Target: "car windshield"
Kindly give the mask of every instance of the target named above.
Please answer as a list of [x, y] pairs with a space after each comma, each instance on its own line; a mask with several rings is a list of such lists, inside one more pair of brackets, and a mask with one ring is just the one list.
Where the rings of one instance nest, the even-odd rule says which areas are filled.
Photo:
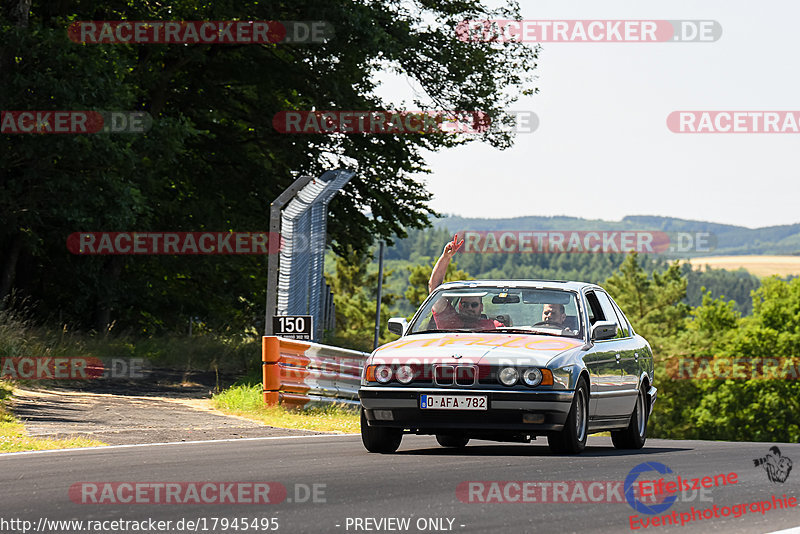
[[475, 332], [492, 331], [518, 333], [533, 333], [558, 336], [583, 337], [583, 332], [577, 302], [577, 296], [575, 292], [554, 289], [493, 287], [481, 286], [480, 287], [446, 288], [438, 290], [424, 305], [411, 326], [409, 334], [437, 331], [458, 331]]

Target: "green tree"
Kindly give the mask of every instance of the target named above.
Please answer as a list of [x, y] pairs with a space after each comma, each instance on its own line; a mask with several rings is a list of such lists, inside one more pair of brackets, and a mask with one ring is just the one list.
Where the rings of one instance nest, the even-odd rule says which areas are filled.
[[794, 280], [787, 282], [774, 277], [766, 279], [753, 296], [753, 315], [741, 318], [735, 310], [733, 302], [710, 298], [710, 292], [704, 295], [702, 305], [694, 309], [684, 331], [674, 339], [668, 350], [674, 357], [691, 358], [714, 358], [727, 361], [725, 368], [729, 369], [734, 358], [773, 359], [785, 376], [781, 379], [758, 376], [760, 366], [756, 366], [755, 378], [733, 379], [672, 380], [669, 366], [662, 361], [657, 371], [660, 393], [651, 422], [654, 435], [667, 438], [797, 442], [800, 436], [797, 414], [800, 409], [800, 388], [796, 347], [800, 339], [800, 283]]
[[698, 432], [709, 439], [796, 442], [800, 439], [800, 423], [797, 416], [800, 410], [800, 378], [797, 374], [800, 361], [797, 357], [797, 347], [800, 342], [800, 279], [785, 281], [772, 277], [763, 280], [761, 288], [754, 292], [752, 316], [738, 319], [730, 334], [718, 340], [716, 354], [728, 358], [754, 358], [781, 361], [777, 368], [782, 377], [702, 381], [703, 397], [695, 412]]
[[[183, 329], [189, 317], [200, 316], [213, 330], [242, 329], [259, 322], [265, 284], [265, 259], [256, 257], [73, 257], [65, 249], [66, 236], [77, 231], [266, 231], [265, 209], [300, 173], [316, 175], [335, 167], [355, 168], [357, 175], [333, 201], [328, 229], [338, 253], [350, 247], [364, 252], [377, 236], [388, 239], [428, 224], [430, 194], [416, 176], [426, 170], [424, 154], [480, 139], [503, 149], [513, 140], [507, 132], [487, 132], [479, 136], [438, 135], [280, 135], [271, 120], [280, 110], [360, 110], [404, 108], [377, 96], [378, 75], [387, 70], [411, 81], [421, 96], [411, 109], [482, 110], [497, 118], [520, 94], [529, 93], [539, 48], [466, 42], [457, 39], [455, 29], [463, 19], [518, 19], [518, 5], [490, 10], [479, 0], [332, 2], [325, 0], [232, 0], [159, 3], [112, 0], [83, 0], [74, 3], [39, 0], [8, 0], [0, 3], [0, 110], [109, 109], [147, 111], [155, 121], [148, 134], [133, 136], [4, 135], [0, 140], [0, 299], [14, 289], [36, 301], [39, 317], [58, 317], [85, 328], [105, 329], [112, 321], [145, 330]], [[335, 38], [317, 45], [95, 45], [70, 42], [65, 28], [74, 20], [327, 20], [335, 29]]]
[[[336, 324], [335, 331], [327, 333], [324, 342], [339, 346], [367, 352], [372, 352], [375, 326], [378, 272], [368, 272], [371, 261], [370, 256], [349, 248], [344, 256], [337, 256], [335, 260], [336, 269], [334, 275], [326, 277], [334, 295]], [[399, 296], [384, 290], [381, 296], [382, 309], [379, 342], [384, 343], [388, 335], [387, 325], [390, 314], [390, 307], [394, 305]], [[387, 280], [393, 272], [384, 269], [383, 279], [385, 289]]]
[[685, 328], [672, 338], [666, 341], [656, 361], [655, 371], [659, 397], [649, 424], [650, 435], [664, 438], [681, 439], [708, 439], [698, 424], [698, 407], [704, 400], [704, 385], [697, 380], [679, 378], [681, 367], [693, 369], [692, 365], [686, 365], [694, 358], [713, 358], [719, 349], [737, 328], [740, 315], [735, 310], [733, 301], [725, 301], [720, 298], [713, 299], [710, 290], [703, 295], [702, 304], [691, 310], [690, 314], [685, 320]]
[[625, 259], [620, 267], [619, 272], [606, 280], [603, 285], [609, 292], [631, 322], [635, 330], [649, 340], [655, 348], [660, 349], [666, 341], [684, 328], [684, 320], [689, 312], [689, 307], [682, 302], [686, 294], [687, 281], [681, 274], [679, 262], [674, 262], [663, 272], [654, 271], [649, 278], [639, 261], [639, 255], [633, 251]]
[[699, 306], [706, 290], [710, 290], [713, 296], [723, 296], [734, 301], [736, 309], [743, 315], [748, 315], [752, 313], [752, 292], [761, 286], [760, 279], [743, 269], [732, 271], [720, 269], [712, 269], [707, 266], [704, 270], [694, 269], [687, 261], [682, 268], [688, 281], [687, 290], [687, 303], [691, 306]]

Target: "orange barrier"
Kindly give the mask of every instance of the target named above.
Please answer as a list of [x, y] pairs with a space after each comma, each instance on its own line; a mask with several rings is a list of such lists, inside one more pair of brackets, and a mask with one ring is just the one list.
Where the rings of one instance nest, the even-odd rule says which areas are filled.
[[275, 405], [279, 404], [296, 409], [301, 409], [333, 403], [358, 404], [358, 392], [363, 364], [369, 354], [361, 352], [308, 342], [297, 341], [273, 336], [264, 336], [262, 341], [263, 387], [264, 402], [268, 405]]

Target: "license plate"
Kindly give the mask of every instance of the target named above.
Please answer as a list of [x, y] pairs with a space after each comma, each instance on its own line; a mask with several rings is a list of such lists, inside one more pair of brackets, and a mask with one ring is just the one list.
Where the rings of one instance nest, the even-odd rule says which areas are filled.
[[488, 404], [487, 396], [426, 395], [424, 394], [420, 396], [420, 409], [465, 410], [488, 410]]

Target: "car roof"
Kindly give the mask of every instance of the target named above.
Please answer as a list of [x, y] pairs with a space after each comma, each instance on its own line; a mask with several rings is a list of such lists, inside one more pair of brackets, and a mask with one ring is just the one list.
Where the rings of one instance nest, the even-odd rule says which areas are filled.
[[586, 282], [555, 280], [530, 280], [492, 279], [490, 280], [469, 280], [448, 282], [441, 285], [437, 289], [447, 288], [448, 289], [478, 287], [508, 287], [529, 288], [556, 289], [581, 292], [580, 291], [586, 288], [601, 289], [598, 285]]

